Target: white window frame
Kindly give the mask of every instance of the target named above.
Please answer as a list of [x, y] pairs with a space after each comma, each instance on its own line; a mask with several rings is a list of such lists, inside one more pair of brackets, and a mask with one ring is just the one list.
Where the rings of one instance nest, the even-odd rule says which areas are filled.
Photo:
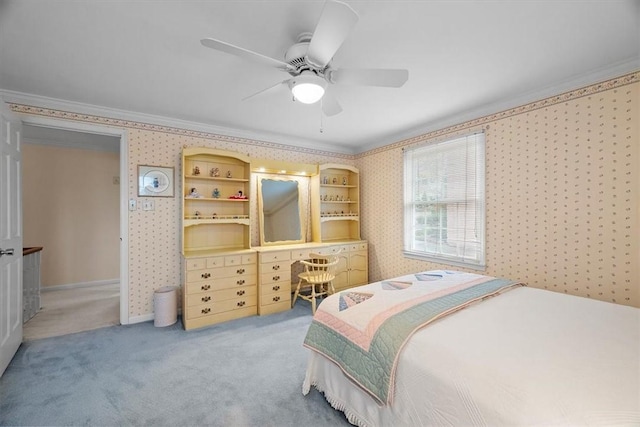
[[[485, 214], [485, 138], [483, 132], [454, 137], [444, 141], [417, 146], [404, 150], [404, 252], [405, 257], [480, 270], [486, 269]], [[453, 198], [448, 192], [453, 193], [445, 184], [455, 178], [452, 170], [447, 169], [443, 159], [451, 160], [452, 152], [464, 148], [464, 167], [456, 170], [457, 177], [464, 176], [464, 188], [456, 187], [464, 195]], [[425, 184], [424, 174], [418, 177], [420, 167], [432, 167], [428, 181], [434, 185]], [[448, 239], [449, 234], [454, 234], [454, 230], [459, 236], [462, 232], [462, 238]], [[428, 226], [429, 218], [437, 220], [435, 225]], [[443, 209], [454, 213], [447, 215]], [[450, 225], [451, 219], [458, 222]], [[431, 210], [431, 216], [424, 211]], [[447, 225], [442, 224], [449, 219]], [[459, 206], [464, 206], [462, 212]]]

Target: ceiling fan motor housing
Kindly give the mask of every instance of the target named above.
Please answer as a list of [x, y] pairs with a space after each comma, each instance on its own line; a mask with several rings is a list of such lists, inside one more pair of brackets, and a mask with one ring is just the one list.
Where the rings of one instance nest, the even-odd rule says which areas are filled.
[[324, 72], [328, 66], [321, 70], [314, 67], [305, 59], [307, 54], [312, 35], [312, 33], [302, 33], [298, 38], [297, 43], [291, 46], [286, 52], [284, 57], [286, 62], [296, 68], [296, 70], [288, 72], [293, 76], [297, 76], [306, 71], [311, 71], [317, 75], [324, 77]]

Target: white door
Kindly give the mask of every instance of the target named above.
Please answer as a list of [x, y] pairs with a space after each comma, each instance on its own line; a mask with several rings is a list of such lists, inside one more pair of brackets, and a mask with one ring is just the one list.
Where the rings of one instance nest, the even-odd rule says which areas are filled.
[[21, 128], [21, 122], [13, 116], [4, 102], [0, 101], [0, 376], [2, 375], [21, 343], [23, 338], [22, 319], [22, 252], [23, 248], [22, 225], [21, 189], [21, 148], [20, 144]]

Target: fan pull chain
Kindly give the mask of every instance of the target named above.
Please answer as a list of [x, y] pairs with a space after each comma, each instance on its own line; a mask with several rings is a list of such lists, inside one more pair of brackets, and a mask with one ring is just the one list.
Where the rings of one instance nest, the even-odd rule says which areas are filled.
[[319, 133], [323, 133], [323, 101], [321, 98], [320, 105], [321, 105], [320, 112], [320, 120]]

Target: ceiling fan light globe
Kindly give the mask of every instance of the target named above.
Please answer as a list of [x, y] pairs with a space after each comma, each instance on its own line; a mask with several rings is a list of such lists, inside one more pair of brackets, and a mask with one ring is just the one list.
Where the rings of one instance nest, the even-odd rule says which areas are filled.
[[319, 101], [324, 96], [326, 85], [326, 80], [312, 73], [303, 73], [291, 80], [291, 90], [294, 97], [297, 101], [307, 104], [312, 104]]
[[318, 85], [314, 83], [302, 83], [293, 87], [292, 91], [293, 95], [297, 101], [307, 104], [312, 104], [319, 101], [323, 96], [325, 91], [323, 87]]

